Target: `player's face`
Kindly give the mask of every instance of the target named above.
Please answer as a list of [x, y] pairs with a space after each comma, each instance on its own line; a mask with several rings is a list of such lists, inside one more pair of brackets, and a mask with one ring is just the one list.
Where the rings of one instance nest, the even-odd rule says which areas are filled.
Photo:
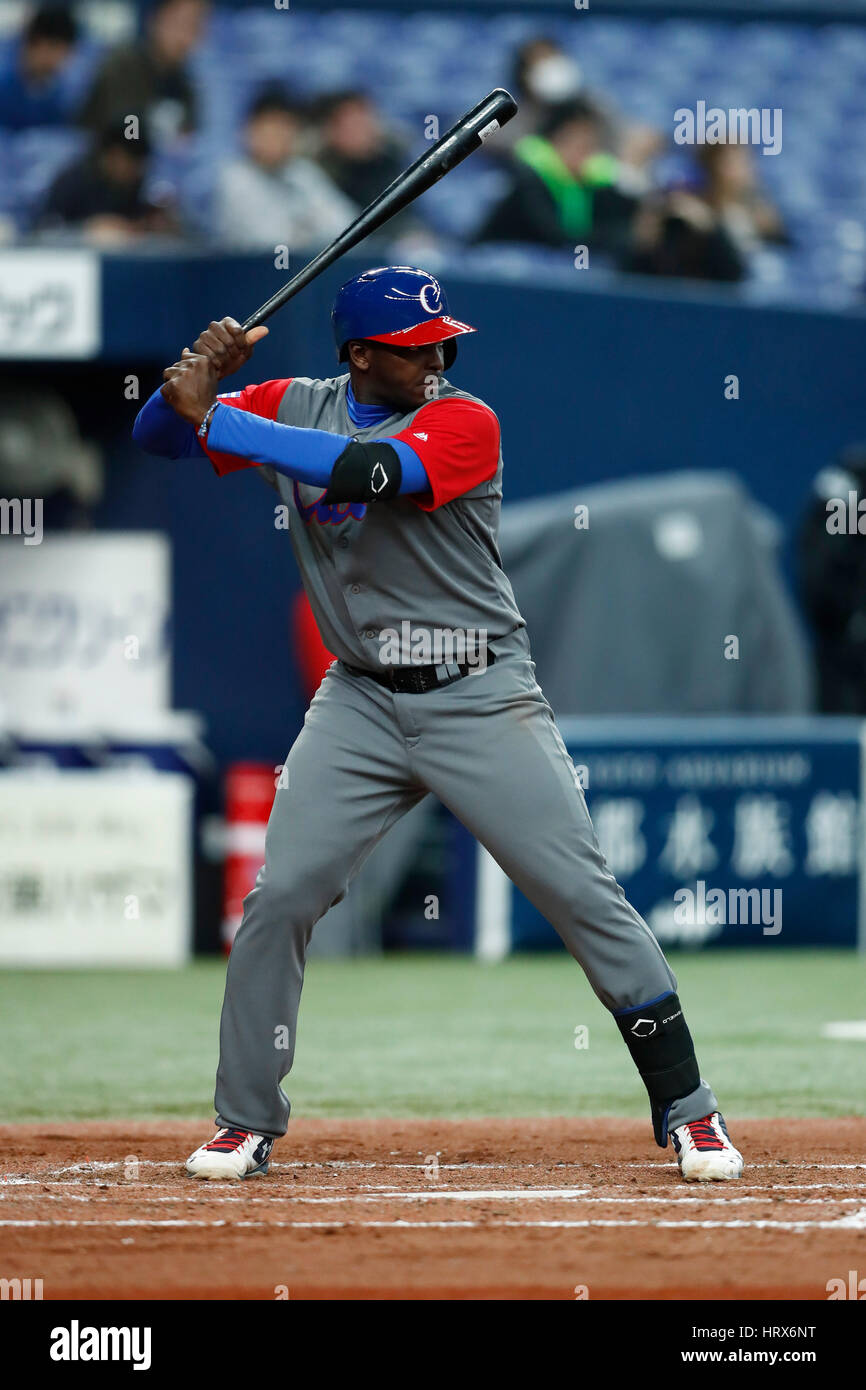
[[360, 403], [395, 407], [404, 411], [413, 410], [435, 398], [438, 384], [444, 369], [443, 345], [439, 343], [416, 347], [402, 347], [365, 341], [351, 343], [349, 349], [353, 392]]

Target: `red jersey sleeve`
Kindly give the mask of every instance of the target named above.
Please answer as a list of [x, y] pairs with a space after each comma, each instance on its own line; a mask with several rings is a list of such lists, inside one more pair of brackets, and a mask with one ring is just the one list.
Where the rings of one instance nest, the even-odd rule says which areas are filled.
[[[269, 381], [261, 384], [248, 386], [239, 391], [218, 394], [217, 398], [222, 404], [270, 419], [275, 421], [279, 405], [292, 378]], [[231, 454], [222, 453], [208, 448], [206, 441], [200, 441], [201, 446], [211, 461], [216, 473], [220, 476], [239, 470], [257, 466], [253, 461]]]
[[494, 477], [498, 469], [500, 448], [500, 427], [496, 415], [482, 403], [459, 398], [448, 398], [422, 407], [408, 428], [393, 437], [405, 442], [421, 459], [430, 482], [430, 493], [410, 499], [422, 510], [431, 511], [461, 496]]

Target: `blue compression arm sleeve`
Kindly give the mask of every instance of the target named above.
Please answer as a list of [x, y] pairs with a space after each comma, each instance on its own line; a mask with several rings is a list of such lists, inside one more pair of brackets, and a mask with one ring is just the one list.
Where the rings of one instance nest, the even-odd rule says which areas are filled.
[[158, 388], [144, 405], [137, 416], [132, 433], [134, 441], [149, 453], [176, 459], [202, 455], [194, 426], [180, 417], [162, 396]]
[[[257, 464], [269, 465], [289, 477], [315, 486], [328, 487], [334, 464], [351, 441], [351, 437], [281, 424], [222, 404], [214, 413], [208, 433], [208, 446], [213, 450], [247, 458]], [[402, 477], [399, 493], [403, 495], [430, 492], [429, 480], [419, 456], [402, 441], [388, 437], [387, 441], [401, 457]]]
[[[328, 487], [334, 462], [350, 442], [350, 437], [317, 430], [287, 426], [222, 404], [214, 413], [208, 433], [208, 444], [213, 450], [247, 458], [257, 464], [268, 464], [287, 476], [317, 486]], [[133, 429], [133, 439], [148, 452], [175, 459], [202, 455], [194, 426], [180, 418], [157, 390], [141, 408]], [[388, 439], [400, 457], [402, 469], [401, 495], [430, 492], [429, 480], [419, 456], [401, 440]]]

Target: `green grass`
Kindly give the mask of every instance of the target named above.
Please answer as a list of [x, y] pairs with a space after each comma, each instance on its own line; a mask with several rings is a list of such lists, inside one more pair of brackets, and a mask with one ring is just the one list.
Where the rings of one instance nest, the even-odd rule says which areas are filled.
[[[316, 959], [308, 966], [294, 1073], [285, 1084], [296, 1115], [646, 1115], [646, 1097], [613, 1023], [592, 994], [581, 972], [566, 955], [511, 958], [502, 965], [486, 966], [462, 957], [422, 956], [337, 961]], [[224, 962], [201, 961], [179, 972], [0, 972], [0, 1116], [4, 1121], [109, 1117], [210, 1116]], [[866, 1113], [863, 1081], [866, 1043], [827, 1041], [818, 1034], [824, 1020], [866, 1018], [865, 960], [846, 951], [766, 951], [672, 956], [703, 1073], [713, 1084], [724, 1108], [739, 1115], [815, 1116]], [[575, 1050], [574, 1029], [589, 1026], [589, 1049]]]

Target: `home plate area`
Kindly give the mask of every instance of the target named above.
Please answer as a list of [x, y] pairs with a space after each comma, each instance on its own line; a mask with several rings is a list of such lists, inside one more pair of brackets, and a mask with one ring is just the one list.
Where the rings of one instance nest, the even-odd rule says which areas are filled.
[[183, 1174], [183, 1159], [207, 1134], [201, 1123], [110, 1122], [2, 1127], [4, 1164], [0, 1176], [0, 1271], [43, 1281], [43, 1298], [456, 1299], [714, 1299], [718, 1298], [827, 1299], [830, 1280], [849, 1282], [849, 1271], [866, 1272], [866, 1118], [742, 1121], [731, 1118], [732, 1134], [747, 1162], [739, 1183], [684, 1184], [670, 1153], [654, 1148], [645, 1123], [622, 1119], [293, 1120], [266, 1178], [236, 1183], [194, 1181]]

